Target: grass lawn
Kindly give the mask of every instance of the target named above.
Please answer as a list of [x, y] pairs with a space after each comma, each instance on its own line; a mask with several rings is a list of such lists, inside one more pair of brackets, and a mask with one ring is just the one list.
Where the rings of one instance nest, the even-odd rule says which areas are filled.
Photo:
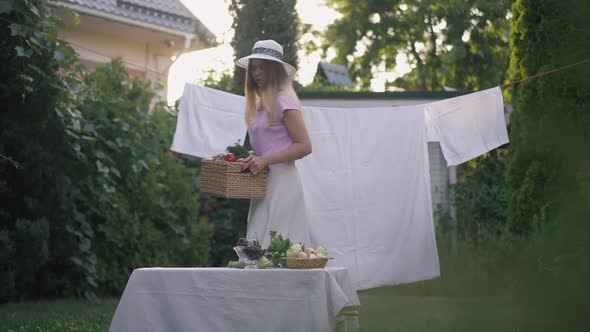
[[[529, 314], [525, 314], [526, 308], [509, 299], [495, 296], [473, 296], [445, 294], [444, 290], [439, 288], [440, 281], [435, 280], [410, 285], [386, 287], [360, 292], [361, 306], [360, 322], [362, 331], [536, 331], [559, 331], [558, 323], [550, 321], [544, 321], [541, 316], [533, 320]], [[118, 301], [117, 299], [104, 299], [99, 303], [91, 303], [80, 300], [62, 300], [17, 304], [8, 304], [0, 306], [0, 331], [82, 331], [86, 332], [107, 331]]]
[[48, 331], [63, 332], [76, 331], [85, 332], [108, 331], [110, 321], [118, 303], [118, 299], [105, 299], [97, 303], [93, 303], [81, 300], [60, 300], [0, 305], [0, 331], [4, 332], [15, 331], [27, 331], [44, 332]]
[[523, 308], [516, 304], [516, 301], [498, 297], [432, 296], [399, 294], [395, 286], [360, 292], [361, 306], [360, 322], [362, 331], [483, 331], [558, 331], [552, 322], [543, 322], [527, 319], [528, 315], [522, 315]]

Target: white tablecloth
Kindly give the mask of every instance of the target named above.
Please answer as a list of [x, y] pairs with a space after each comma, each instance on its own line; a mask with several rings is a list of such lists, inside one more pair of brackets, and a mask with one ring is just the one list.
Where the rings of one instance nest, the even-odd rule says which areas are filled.
[[247, 270], [224, 268], [140, 268], [132, 273], [121, 298], [110, 326], [110, 332], [129, 331], [264, 331], [330, 331], [334, 329], [336, 317], [343, 308], [358, 307], [360, 303], [346, 268], [334, 268], [303, 270], [277, 269]]

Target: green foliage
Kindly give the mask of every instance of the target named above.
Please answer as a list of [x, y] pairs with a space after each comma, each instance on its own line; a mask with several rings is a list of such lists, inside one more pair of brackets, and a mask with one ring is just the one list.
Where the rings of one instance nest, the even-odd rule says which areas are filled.
[[485, 236], [484, 232], [493, 233], [500, 233], [506, 221], [505, 180], [505, 164], [504, 157], [507, 150], [499, 148], [483, 156], [470, 161], [465, 165], [466, 169], [456, 185], [452, 189], [455, 195], [456, 214], [458, 222], [458, 230], [463, 240], [476, 243]]
[[[297, 41], [300, 35], [300, 21], [295, 8], [296, 0], [278, 0], [274, 1], [256, 0], [231, 0], [229, 8], [230, 12], [234, 18], [232, 26], [235, 30], [234, 38], [230, 44], [235, 51], [235, 55], [236, 59], [250, 54], [253, 46], [256, 41], [266, 39], [272, 39], [282, 45], [284, 50], [283, 62], [284, 61], [296, 67], [298, 63], [297, 54]], [[232, 89], [233, 93], [242, 94], [244, 90], [244, 84], [245, 70], [236, 66], [234, 69], [234, 78]]]
[[0, 30], [2, 87], [1, 102], [7, 108], [0, 116], [0, 153], [18, 162], [23, 167], [17, 168], [5, 158], [0, 164], [3, 176], [0, 180], [0, 253], [0, 289], [1, 301], [45, 296], [74, 295], [94, 298], [95, 292], [120, 293], [132, 269], [144, 266], [200, 266], [208, 263], [211, 226], [198, 222], [199, 204], [194, 192], [195, 169], [187, 168], [183, 161], [174, 159], [165, 153], [170, 143], [176, 120], [159, 103], [151, 107], [154, 96], [147, 83], [132, 79], [119, 61], [100, 67], [93, 74], [85, 75], [74, 50], [66, 43], [55, 41], [61, 23], [41, 1], [17, 0], [0, 6], [2, 16], [18, 23], [0, 25]]
[[232, 74], [229, 70], [225, 70], [219, 73], [214, 70], [210, 70], [207, 77], [199, 83], [203, 86], [222, 91], [233, 93], [232, 88], [233, 81], [234, 79]]
[[249, 156], [250, 155], [248, 150], [238, 141], [238, 142], [231, 146], [228, 146], [226, 150], [227, 152], [231, 153], [238, 158], [245, 158]]
[[[18, 262], [29, 262], [28, 264], [16, 264], [16, 275], [20, 276], [15, 281], [15, 288], [20, 289], [37, 289], [37, 279], [36, 277], [43, 268], [48, 263], [49, 257], [49, 222], [44, 218], [37, 220], [32, 220], [20, 219], [16, 220], [15, 226], [11, 238], [15, 245], [13, 258]], [[38, 262], [38, 265], [32, 264], [30, 262]]]
[[239, 238], [245, 236], [246, 232], [247, 219], [249, 208], [249, 200], [226, 199], [221, 197], [201, 193], [201, 216], [211, 224], [213, 225], [213, 233], [211, 239], [211, 248], [215, 248], [211, 252], [209, 263], [212, 266], [227, 266], [228, 262], [237, 258], [233, 248], [237, 243]]
[[[464, 90], [477, 90], [497, 85], [505, 78], [504, 74], [508, 64], [508, 41], [509, 23], [506, 19], [512, 0], [505, 0], [492, 2], [480, 0], [458, 1], [401, 1], [397, 0], [375, 1], [330, 0], [326, 2], [343, 16], [328, 27], [324, 35], [325, 40], [322, 47], [325, 52], [330, 46], [336, 48], [337, 56], [333, 62], [345, 65], [363, 88], [368, 88], [375, 68], [381, 66], [386, 69], [394, 70], [398, 54], [407, 59], [413, 71], [390, 84], [410, 90], [440, 90], [444, 85]], [[366, 46], [366, 51], [358, 53], [359, 43]], [[471, 37], [465, 41], [461, 40], [465, 34]]]
[[9, 299], [25, 299], [32, 296], [53, 294], [63, 292], [70, 286], [63, 278], [76, 269], [67, 261], [76, 251], [76, 241], [67, 234], [66, 227], [72, 223], [72, 217], [67, 208], [68, 163], [73, 154], [70, 143], [74, 121], [64, 121], [64, 115], [75, 111], [69, 108], [74, 97], [80, 71], [75, 52], [69, 45], [55, 41], [60, 23], [40, 0], [19, 0], [1, 3], [0, 16], [15, 23], [0, 22], [0, 59], [3, 64], [0, 69], [0, 100], [3, 110], [0, 115], [0, 154], [10, 158], [19, 164], [20, 168], [4, 159], [0, 159], [0, 200], [2, 204], [0, 211], [1, 256], [0, 269], [0, 303]]
[[[587, 318], [590, 313], [586, 305], [590, 275], [590, 265], [588, 260], [590, 229], [590, 197], [588, 189], [590, 150], [590, 109], [587, 104], [590, 97], [590, 66], [582, 65], [575, 68], [514, 85], [508, 92], [515, 110], [512, 115], [510, 132], [511, 150], [508, 156], [506, 190], [508, 208], [507, 225], [512, 232], [527, 237], [531, 247], [526, 252], [530, 267], [525, 290], [528, 306], [535, 308], [534, 313], [549, 319], [558, 319], [564, 323], [563, 330], [582, 330], [587, 327]], [[583, 1], [545, 1], [517, 0], [513, 7], [513, 27], [510, 72], [510, 80], [522, 78], [582, 60], [588, 57], [590, 38], [581, 38], [580, 31], [590, 30], [590, 3]]]
[[[587, 147], [590, 137], [590, 110], [586, 104], [590, 95], [590, 84], [587, 79], [590, 75], [590, 66], [584, 65], [575, 68], [515, 85], [510, 90], [508, 96], [512, 101], [515, 110], [512, 115], [510, 132], [511, 150], [509, 157], [507, 179], [508, 223], [513, 232], [528, 232], [532, 220], [549, 218], [569, 202], [583, 195], [577, 175], [584, 172], [590, 159], [590, 151]], [[587, 16], [590, 12], [590, 6], [587, 2], [569, 1], [548, 1], [541, 4], [526, 0], [516, 2], [513, 7], [514, 12], [510, 71], [511, 81], [579, 61], [587, 57], [587, 51], [590, 47], [590, 40], [578, 37], [579, 31], [587, 30], [590, 26]]]
[[289, 238], [284, 239], [282, 235], [278, 233], [272, 240], [270, 244], [266, 255], [267, 255], [274, 265], [275, 266], [279, 266], [280, 263], [282, 267], [286, 267], [284, 258], [289, 248], [291, 247], [292, 243]]
[[[511, 144], [506, 159], [506, 228], [493, 229], [478, 227], [477, 242], [458, 241], [455, 256], [448, 253], [445, 236], [437, 236], [443, 279], [454, 270], [460, 271], [460, 275], [451, 279], [459, 280], [462, 288], [473, 287], [472, 293], [484, 290], [499, 294], [504, 291], [519, 304], [515, 312], [520, 318], [538, 322], [541, 316], [544, 323], [538, 326], [553, 330], [583, 331], [587, 328], [590, 311], [586, 305], [590, 275], [590, 265], [588, 260], [590, 229], [590, 181], [590, 150], [586, 148], [590, 142], [590, 109], [586, 106], [590, 96], [589, 66], [580, 66], [574, 69], [539, 78], [513, 86], [506, 95], [511, 100], [515, 110], [511, 119], [510, 136]], [[590, 13], [590, 3], [574, 1], [537, 1], [521, 0], [514, 4], [511, 64], [511, 80], [526, 77], [584, 59], [590, 46], [590, 39], [580, 39], [579, 31], [589, 30], [590, 22], [586, 19]], [[481, 183], [479, 187], [486, 193], [490, 188]], [[482, 169], [489, 169], [486, 161], [478, 166]], [[486, 206], [481, 206], [474, 212], [484, 211]], [[549, 328], [546, 322], [555, 322]]]
[[123, 288], [132, 269], [144, 266], [201, 266], [207, 264], [210, 228], [198, 222], [198, 202], [194, 193], [192, 178], [196, 175], [194, 169], [186, 168], [182, 162], [163, 153], [170, 145], [171, 133], [174, 129], [174, 119], [158, 105], [150, 114], [149, 110], [153, 94], [145, 83], [131, 77], [120, 62], [114, 62], [100, 67], [93, 73], [86, 76], [85, 102], [79, 107], [87, 122], [85, 126], [91, 131], [95, 139], [88, 140], [81, 146], [81, 151], [94, 151], [81, 160], [85, 165], [83, 173], [79, 175], [82, 183], [80, 199], [76, 200], [81, 209], [87, 211], [86, 216], [95, 230], [97, 282], [104, 292], [118, 292]]

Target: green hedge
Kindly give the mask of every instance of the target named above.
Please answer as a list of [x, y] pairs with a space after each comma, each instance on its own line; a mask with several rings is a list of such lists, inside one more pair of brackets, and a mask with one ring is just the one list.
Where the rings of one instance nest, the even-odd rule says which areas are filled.
[[[529, 231], [533, 221], [550, 218], [570, 200], [580, 195], [577, 174], [585, 169], [590, 158], [590, 150], [587, 145], [590, 139], [590, 110], [588, 103], [590, 96], [590, 65], [586, 64], [568, 70], [514, 85], [509, 92], [515, 110], [511, 118], [510, 145], [507, 179], [508, 225], [513, 232], [524, 233]], [[541, 2], [529, 0], [519, 0], [514, 3], [513, 10], [511, 45], [512, 49], [510, 71], [511, 79], [517, 79], [537, 74], [586, 59], [590, 48], [590, 39], [582, 36], [590, 27], [590, 4], [586, 1], [564, 1], [554, 0]]]
[[0, 5], [0, 16], [18, 23], [0, 25], [2, 92], [0, 96], [3, 111], [0, 115], [0, 154], [18, 162], [22, 167], [18, 168], [5, 158], [0, 161], [0, 260], [0, 302], [38, 297], [107, 294], [121, 293], [132, 269], [145, 266], [201, 266], [208, 265], [211, 227], [199, 219], [199, 201], [193, 184], [198, 170], [166, 154], [172, 138], [176, 119], [167, 112], [165, 106], [154, 102], [154, 94], [147, 83], [132, 78], [118, 61], [99, 67], [94, 73], [86, 74], [80, 66], [76, 52], [66, 43], [57, 42], [54, 38], [61, 24], [41, 0], [15, 0]]
[[162, 109], [157, 108], [150, 114], [148, 110], [153, 96], [146, 83], [131, 78], [121, 63], [115, 62], [101, 67], [85, 78], [88, 88], [84, 103], [80, 105], [81, 114], [86, 115], [87, 125], [95, 134], [97, 139], [87, 141], [86, 150], [93, 152], [85, 156], [86, 168], [94, 171], [83, 175], [83, 181], [88, 184], [82, 187], [83, 195], [95, 199], [79, 201], [87, 210], [96, 231], [97, 275], [99, 284], [105, 287], [105, 291], [115, 292], [123, 288], [132, 268], [144, 266], [202, 266], [208, 264], [210, 227], [202, 223], [198, 223], [199, 205], [193, 182], [197, 169], [186, 167], [182, 162], [163, 153], [170, 145], [175, 123], [175, 119]]

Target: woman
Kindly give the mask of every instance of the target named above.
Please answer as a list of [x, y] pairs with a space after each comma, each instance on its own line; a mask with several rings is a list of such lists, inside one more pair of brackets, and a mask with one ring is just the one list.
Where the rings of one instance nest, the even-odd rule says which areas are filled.
[[245, 80], [246, 109], [245, 116], [251, 144], [255, 153], [247, 158], [243, 168], [256, 174], [268, 166], [267, 192], [264, 199], [251, 201], [248, 219], [247, 236], [256, 238], [264, 249], [270, 244], [270, 231], [276, 231], [296, 243], [309, 244], [309, 232], [303, 196], [303, 191], [298, 172], [294, 162], [311, 153], [311, 143], [304, 121], [300, 104], [291, 84], [295, 68], [281, 60], [283, 53], [282, 47], [273, 40], [263, 40], [255, 43], [251, 54], [236, 61], [237, 65], [247, 69]]

